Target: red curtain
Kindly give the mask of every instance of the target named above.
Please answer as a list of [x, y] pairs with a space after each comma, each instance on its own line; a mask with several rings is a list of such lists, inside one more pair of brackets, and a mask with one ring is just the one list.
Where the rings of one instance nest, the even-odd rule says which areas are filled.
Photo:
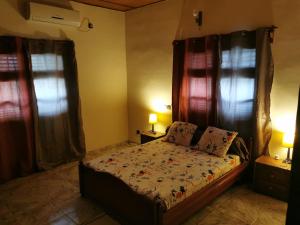
[[218, 73], [218, 36], [208, 36], [206, 37], [188, 39], [174, 42], [173, 87], [172, 99], [173, 109], [173, 121], [177, 120], [190, 122], [199, 125], [200, 128], [204, 128], [210, 125], [215, 125], [216, 121], [216, 81]]
[[29, 174], [33, 172], [35, 168], [34, 163], [34, 151], [33, 124], [33, 118], [31, 108], [31, 102], [30, 83], [25, 75], [27, 72], [24, 65], [27, 63], [23, 53], [23, 46], [21, 38], [11, 37], [0, 37], [0, 151], [0, 182], [6, 181], [15, 177]]

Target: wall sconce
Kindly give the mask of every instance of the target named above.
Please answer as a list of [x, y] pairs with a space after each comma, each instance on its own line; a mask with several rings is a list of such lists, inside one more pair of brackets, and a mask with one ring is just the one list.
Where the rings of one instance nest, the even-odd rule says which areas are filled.
[[149, 115], [149, 124], [153, 125], [152, 126], [152, 128], [151, 132], [155, 134], [156, 133], [154, 129], [154, 124], [158, 123], [157, 122], [157, 114], [152, 113], [150, 114]]
[[294, 139], [294, 135], [290, 133], [284, 133], [282, 144], [282, 146], [288, 148], [287, 154], [287, 158], [282, 162], [284, 163], [291, 164], [290, 152], [290, 148], [293, 148]]
[[202, 11], [200, 11], [194, 10], [193, 13], [193, 15], [195, 19], [195, 21], [199, 27], [202, 26], [202, 21], [203, 23], [202, 19], [203, 15]]
[[87, 32], [94, 28], [94, 26], [92, 22], [91, 22], [89, 18], [85, 17], [84, 17], [81, 22], [80, 26], [79, 26], [78, 30], [83, 32]]

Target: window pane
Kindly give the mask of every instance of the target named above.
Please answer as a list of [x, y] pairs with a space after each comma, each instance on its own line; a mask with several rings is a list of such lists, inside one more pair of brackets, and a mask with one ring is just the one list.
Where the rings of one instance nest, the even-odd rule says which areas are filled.
[[252, 100], [254, 96], [254, 78], [235, 77], [237, 78], [221, 78], [220, 87], [221, 85], [221, 94], [222, 100], [229, 101], [233, 100], [241, 102], [245, 101]]
[[210, 86], [211, 82], [211, 78], [197, 78], [194, 77], [190, 78], [190, 96], [191, 98], [195, 97], [202, 98], [204, 97], [205, 99], [207, 96], [208, 90], [212, 89], [211, 88]]
[[32, 65], [32, 71], [35, 72], [39, 72], [58, 71], [62, 71], [64, 70], [63, 65], [63, 61], [62, 56], [53, 54], [33, 54], [31, 55]]
[[21, 111], [19, 107], [19, 99], [17, 82], [15, 81], [7, 81], [5, 82], [0, 82], [0, 121], [15, 120], [17, 120], [21, 118]]
[[47, 77], [49, 78], [42, 78], [34, 79], [34, 87], [36, 95], [38, 108], [38, 112], [40, 116], [53, 116], [58, 115], [67, 111], [68, 104], [67, 103], [66, 97], [67, 95], [66, 91], [65, 80], [62, 78], [51, 78]]
[[[222, 56], [221, 68], [224, 72], [220, 81], [220, 92], [222, 101], [221, 102], [222, 112], [226, 119], [234, 120], [248, 120], [252, 114], [253, 110], [254, 88], [255, 89], [254, 71], [249, 70], [250, 72], [249, 77], [245, 77], [244, 73], [245, 69], [254, 69], [256, 66], [256, 49], [244, 48], [238, 47], [234, 47], [233, 49], [227, 50], [222, 51]], [[228, 72], [230, 72], [230, 76], [228, 76]], [[227, 72], [225, 76], [225, 71]], [[253, 79], [252, 77], [253, 72]]]
[[233, 118], [238, 117], [246, 119], [251, 116], [253, 108], [254, 88], [255, 83], [253, 78], [236, 77], [234, 78], [222, 78], [220, 84], [221, 92], [221, 96], [222, 102], [221, 102], [223, 114], [228, 118]]
[[255, 68], [256, 64], [256, 50], [254, 49], [243, 49], [239, 47], [236, 47], [230, 50], [226, 50], [222, 51], [222, 59], [221, 68], [225, 69], [232, 68], [238, 69], [251, 68]]
[[207, 51], [204, 53], [188, 53], [190, 58], [190, 65], [188, 65], [189, 69], [208, 69], [212, 68], [213, 60], [212, 52], [211, 51]]
[[0, 54], [0, 72], [11, 72], [19, 70], [19, 64], [18, 66], [17, 56], [12, 54], [13, 55], [5, 54]]
[[[67, 95], [66, 86], [64, 78], [57, 77], [55, 73], [59, 71], [63, 71], [63, 59], [61, 55], [49, 54], [34, 54], [31, 56], [32, 60], [32, 69], [35, 74], [38, 78], [34, 78], [34, 86], [37, 102], [39, 116], [53, 116], [61, 114], [67, 111], [68, 106], [67, 99]], [[40, 75], [38, 74], [43, 72], [48, 72], [47, 77], [38, 76]], [[53, 76], [50, 74], [53, 73]]]

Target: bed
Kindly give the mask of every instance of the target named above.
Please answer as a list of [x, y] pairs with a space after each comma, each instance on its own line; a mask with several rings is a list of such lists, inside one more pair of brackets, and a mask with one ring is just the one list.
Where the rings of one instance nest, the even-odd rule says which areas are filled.
[[[106, 212], [116, 219], [122, 224], [133, 225], [173, 225], [180, 224], [223, 192], [234, 183], [241, 178], [248, 165], [248, 160], [242, 160], [238, 155], [228, 154], [223, 159], [200, 151], [196, 151], [191, 148], [163, 141], [162, 138], [148, 143], [120, 150], [120, 151], [105, 154], [100, 157], [93, 160], [80, 162], [79, 166], [80, 186], [80, 191], [83, 197], [95, 200], [104, 208]], [[248, 139], [248, 148], [251, 148], [251, 141]]]

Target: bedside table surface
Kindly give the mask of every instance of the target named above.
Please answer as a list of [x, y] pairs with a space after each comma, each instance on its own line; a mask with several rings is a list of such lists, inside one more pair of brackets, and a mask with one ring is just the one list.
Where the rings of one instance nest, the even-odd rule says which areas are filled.
[[155, 131], [157, 132], [153, 133], [150, 131], [142, 131], [141, 133], [142, 135], [146, 135], [154, 138], [158, 138], [163, 136], [166, 134], [164, 133]]
[[291, 168], [291, 164], [287, 164], [282, 162], [284, 160], [280, 159], [277, 160], [269, 156], [260, 156], [260, 157], [256, 159], [256, 163], [259, 163], [271, 166], [278, 167], [282, 169], [289, 170], [290, 172]]

